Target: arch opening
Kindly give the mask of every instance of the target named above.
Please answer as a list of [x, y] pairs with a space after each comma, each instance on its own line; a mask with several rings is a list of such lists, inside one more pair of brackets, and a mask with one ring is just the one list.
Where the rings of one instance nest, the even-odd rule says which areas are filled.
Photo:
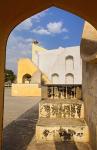
[[74, 84], [74, 75], [70, 73], [69, 73], [67, 74], [66, 74], [65, 78], [66, 84]]
[[69, 72], [74, 70], [74, 60], [73, 56], [70, 56], [70, 55], [66, 57], [65, 62], [66, 67], [66, 71]]
[[55, 73], [51, 75], [53, 85], [54, 84], [58, 84], [59, 82], [59, 75], [56, 73]]
[[31, 82], [31, 75], [30, 74], [26, 74], [24, 75], [23, 75], [22, 79], [22, 83], [25, 84], [30, 84]]
[[[69, 72], [66, 76], [66, 84], [74, 84], [74, 75], [70, 73]], [[52, 76], [53, 85], [54, 84], [58, 84], [59, 82], [59, 75], [56, 73], [55, 72]], [[73, 57], [72, 56], [68, 56], [66, 62], [69, 66], [71, 65], [72, 67], [71, 66], [72, 70], [74, 67], [73, 61]], [[27, 74], [23, 76], [23, 83], [30, 83], [31, 81], [31, 75], [29, 75]], [[70, 67], [69, 67], [69, 68], [70, 68]]]
[[[92, 16], [96, 16], [94, 14], [92, 14], [92, 11], [90, 13], [88, 13], [88, 10], [90, 10], [90, 9], [86, 9], [86, 12], [85, 9], [83, 7], [81, 8], [81, 5], [79, 4], [79, 1], [78, 1], [78, 6], [80, 6], [80, 9], [78, 9], [78, 7], [76, 7], [77, 5], [75, 5], [75, 3], [74, 4], [75, 6], [71, 6], [71, 7], [69, 7], [70, 5], [69, 3], [66, 3], [66, 6], [65, 5], [63, 2], [61, 3], [61, 2], [56, 2], [54, 1], [54, 2], [52, 2], [52, 4], [50, 4], [51, 2], [48, 2], [47, 4], [44, 4], [45, 6], [42, 6], [42, 8], [39, 7], [39, 3], [37, 8], [35, 8], [35, 11], [32, 13], [35, 14], [37, 11], [40, 11], [40, 10], [45, 8], [48, 7], [48, 4], [49, 6], [53, 5], [53, 3], [55, 4], [56, 3], [56, 5], [60, 5], [62, 7], [62, 4], [64, 5], [63, 9], [66, 7], [69, 10], [73, 12], [76, 12], [76, 14], [82, 13], [80, 15], [85, 16], [83, 18], [86, 18], [87, 20], [89, 20], [96, 25], [95, 26], [97, 26], [97, 23], [96, 23], [97, 21], [95, 21], [95, 19], [96, 17], [94, 18], [94, 21]], [[27, 10], [25, 10], [23, 12], [25, 12], [26, 14], [24, 15], [22, 13], [17, 13], [17, 14], [21, 14], [20, 16], [18, 15], [17, 20], [16, 19], [14, 19], [14, 21], [17, 24], [17, 21], [19, 22], [24, 19], [25, 17], [24, 17], [26, 15], [26, 17], [29, 17], [31, 15], [31, 12], [32, 10], [34, 10], [34, 9], [32, 9], [32, 6], [36, 6], [32, 4], [32, 6], [31, 6], [31, 4], [30, 5], [28, 4], [29, 6], [31, 6], [31, 9], [27, 11]], [[86, 56], [87, 56], [87, 52], [85, 56], [84, 53], [85, 51], [84, 50], [82, 54], [83, 54], [84, 57], [83, 57], [84, 59], [87, 60]], [[2, 77], [1, 77], [1, 80], [0, 79], [1, 83], [3, 83], [2, 81], [3, 81], [3, 76], [2, 76], [2, 73], [1, 74]], [[1, 93], [3, 93], [3, 85], [1, 86], [1, 90], [0, 91], [1, 91]], [[1, 67], [1, 72], [3, 72], [4, 71], [4, 67]], [[3, 98], [2, 98], [3, 97], [3, 94], [1, 94], [1, 97], [0, 97], [3, 102]], [[7, 22], [7, 24], [9, 24], [9, 26], [11, 26], [11, 23], [9, 23]], [[95, 2], [94, 5], [91, 5], [96, 7]], [[5, 45], [4, 48], [1, 49], [4, 51]], [[14, 27], [14, 24], [12, 24], [13, 27]], [[0, 10], [4, 10], [4, 9], [0, 9]], [[93, 13], [95, 12], [95, 9], [94, 10]], [[1, 102], [1, 106], [2, 106], [2, 102]], [[90, 8], [90, 5], [88, 5], [89, 7]], [[21, 7], [21, 10], [22, 10], [22, 7]], [[14, 12], [17, 12], [17, 11], [14, 11]], [[7, 18], [10, 18], [10, 17], [7, 17]], [[13, 20], [13, 19], [10, 19], [10, 20]], [[2, 62], [2, 59], [1, 59], [1, 62]], [[0, 143], [1, 146], [2, 144]], [[57, 4], [57, 3], [59, 3], [59, 4]], [[73, 3], [71, 5], [73, 5]], [[84, 6], [83, 4], [82, 6]], [[14, 9], [14, 7], [12, 7]], [[8, 10], [7, 12], [9, 12]], [[2, 15], [3, 13], [1, 13]], [[11, 14], [10, 16], [12, 16]], [[15, 18], [14, 16], [13, 18]], [[24, 18], [22, 19], [22, 17]], [[5, 18], [4, 20], [6, 20]], [[3, 113], [1, 112], [1, 114]], [[77, 0], [76, 3], [77, 3]], [[1, 7], [2, 7], [2, 4]], [[10, 8], [10, 7], [7, 7]], [[18, 7], [15, 7], [18, 8]], [[26, 7], [29, 8], [29, 7]], [[3, 23], [6, 24], [6, 23]], [[33, 3], [33, 1], [32, 2]], [[81, 11], [81, 10], [83, 10]], [[27, 12], [29, 12], [27, 13]], [[91, 14], [89, 15], [89, 14]], [[2, 39], [4, 39], [2, 38]], [[96, 45], [96, 43], [95, 44]], [[96, 47], [95, 48], [96, 49]], [[91, 51], [92, 52], [92, 50]], [[95, 51], [95, 52], [97, 52]], [[1, 57], [2, 58], [2, 56]], [[95, 58], [93, 57], [93, 58]], [[1, 110], [3, 110], [1, 109]], [[1, 116], [2, 117], [2, 115]], [[69, 1], [68, 1], [69, 2]], [[24, 3], [24, 2], [23, 2]], [[28, 3], [28, 2], [27, 2]], [[10, 4], [10, 3], [9, 3]], [[22, 4], [22, 3], [21, 3]], [[89, 3], [90, 4], [90, 3]], [[30, 11], [31, 10], [31, 11]], [[15, 15], [16, 16], [16, 15]], [[93, 44], [92, 45], [93, 45]], [[84, 58], [85, 57], [85, 58]], [[1, 63], [2, 64], [2, 63]]]

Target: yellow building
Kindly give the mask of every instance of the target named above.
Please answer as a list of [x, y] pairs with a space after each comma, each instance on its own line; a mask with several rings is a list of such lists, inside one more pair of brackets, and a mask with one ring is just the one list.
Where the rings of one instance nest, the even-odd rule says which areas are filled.
[[12, 96], [41, 96], [41, 82], [50, 83], [50, 80], [49, 82], [47, 75], [43, 73], [35, 63], [35, 61], [37, 61], [36, 53], [37, 54], [39, 52], [45, 51], [47, 50], [43, 48], [38, 45], [37, 41], [34, 41], [32, 44], [32, 60], [31, 60], [28, 58], [21, 58], [18, 62], [18, 67], [17, 78], [17, 82], [16, 84], [12, 84]]

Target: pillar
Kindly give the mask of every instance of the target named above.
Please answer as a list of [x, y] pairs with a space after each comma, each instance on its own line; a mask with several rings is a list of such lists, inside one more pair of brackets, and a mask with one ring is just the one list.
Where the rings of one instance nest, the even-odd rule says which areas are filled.
[[4, 84], [5, 76], [4, 72], [5, 68], [5, 62], [6, 56], [5, 52], [6, 50], [6, 46], [7, 36], [3, 34], [5, 33], [1, 30], [0, 33], [1, 31], [0, 36], [0, 150], [4, 149], [3, 148], [3, 118], [4, 104]]
[[85, 22], [85, 23], [82, 36], [81, 45], [81, 54], [83, 63], [82, 68], [82, 87], [83, 97], [85, 108], [85, 117], [87, 121], [90, 131], [90, 143], [92, 147], [93, 150], [97, 150], [97, 143], [96, 145], [97, 138], [97, 134], [96, 130], [97, 124], [97, 30], [91, 25], [87, 22]]

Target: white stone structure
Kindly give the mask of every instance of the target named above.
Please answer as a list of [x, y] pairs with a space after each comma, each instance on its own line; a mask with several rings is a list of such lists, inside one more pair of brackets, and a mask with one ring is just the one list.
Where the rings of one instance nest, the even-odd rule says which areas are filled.
[[40, 69], [43, 72], [47, 75], [50, 81], [52, 81], [53, 84], [82, 84], [82, 61], [80, 55], [80, 47], [78, 46], [74, 46], [76, 47], [66, 47], [68, 48], [59, 47], [58, 49], [48, 50], [43, 51], [39, 52], [37, 51], [36, 55], [33, 60], [33, 61]]

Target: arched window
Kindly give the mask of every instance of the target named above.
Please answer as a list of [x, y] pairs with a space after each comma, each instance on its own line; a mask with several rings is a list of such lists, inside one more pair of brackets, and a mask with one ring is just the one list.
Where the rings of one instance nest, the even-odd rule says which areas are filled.
[[52, 74], [51, 78], [52, 76], [52, 83], [54, 84], [58, 84], [59, 82], [59, 75], [57, 73], [53, 73], [55, 74]]
[[65, 62], [66, 67], [66, 71], [72, 71], [74, 68], [74, 60], [73, 56], [67, 56]]
[[31, 81], [31, 75], [29, 74], [25, 74], [24, 76], [23, 74], [22, 83], [27, 83], [28, 85]]
[[65, 80], [66, 84], [74, 84], [74, 75], [70, 73], [68, 73], [67, 75], [66, 73]]

